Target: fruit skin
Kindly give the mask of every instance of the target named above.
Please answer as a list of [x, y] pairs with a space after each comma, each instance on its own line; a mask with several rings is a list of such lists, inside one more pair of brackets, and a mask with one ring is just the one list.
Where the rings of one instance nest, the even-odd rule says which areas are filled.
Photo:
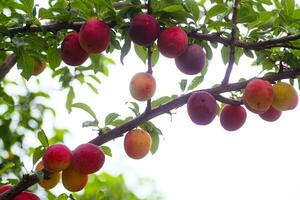
[[228, 105], [224, 105], [226, 106], [222, 109], [220, 116], [220, 122], [223, 128], [228, 131], [234, 131], [242, 127], [246, 120], [247, 116], [247, 114], [245, 108], [241, 106]]
[[14, 200], [40, 200], [40, 198], [34, 194], [29, 192], [21, 192], [18, 196], [13, 199]]
[[[60, 179], [60, 172], [53, 172], [55, 173], [51, 173], [49, 179], [45, 179], [39, 182], [38, 184], [42, 187], [48, 190], [53, 188], [59, 183]], [[44, 169], [44, 165], [42, 161], [41, 161], [37, 164], [36, 168], [36, 171]]]
[[72, 153], [65, 145], [61, 144], [55, 144], [49, 147], [48, 147], [43, 156], [42, 161], [46, 169], [52, 172], [62, 171], [63, 170], [69, 167], [71, 163]]
[[187, 109], [189, 116], [194, 123], [200, 125], [206, 125], [212, 122], [214, 119], [217, 113], [217, 104], [215, 99], [210, 93], [203, 91], [199, 91], [201, 92], [196, 92], [191, 95], [188, 100], [187, 105]]
[[295, 108], [297, 106], [298, 102], [298, 95], [296, 91], [293, 86], [287, 83], [283, 82], [279, 82], [274, 85], [273, 86], [274, 97], [273, 101], [272, 106], [278, 110], [282, 111], [291, 110]]
[[[22, 192], [14, 198], [11, 200], [40, 200], [40, 198], [34, 194], [29, 192]], [[0, 194], [4, 193], [6, 191], [12, 188], [12, 186], [10, 185], [4, 185], [0, 187]], [[1, 198], [1, 195], [0, 196]]]
[[154, 95], [156, 88], [156, 82], [154, 78], [151, 74], [142, 72], [141, 72], [134, 75], [131, 80], [129, 88], [130, 90], [131, 96], [135, 99], [141, 101], [145, 101], [149, 99]]
[[83, 64], [87, 59], [89, 55], [88, 54], [80, 45], [79, 40], [79, 34], [74, 32], [67, 35], [66, 35], [61, 45], [61, 57], [64, 62], [68, 65], [73, 66], [77, 66]]
[[272, 106], [267, 110], [267, 111], [259, 115], [261, 118], [269, 122], [273, 122], [280, 118], [280, 117], [282, 113], [282, 112], [276, 109]]
[[47, 65], [48, 64], [44, 61], [36, 61], [34, 67], [33, 75], [36, 76], [42, 73], [45, 69]]
[[192, 44], [194, 45], [190, 45], [184, 53], [179, 56], [175, 58], [175, 63], [178, 69], [182, 72], [188, 75], [193, 75], [198, 74], [202, 70], [205, 65], [206, 56], [204, 51], [203, 51], [202, 47], [196, 44]]
[[158, 22], [152, 15], [146, 14], [141, 14], [136, 16], [131, 20], [129, 30], [129, 34], [133, 42], [139, 45], [146, 46], [148, 46], [155, 41], [158, 37], [160, 31], [160, 27]]
[[72, 161], [72, 168], [76, 171], [83, 174], [89, 174], [97, 172], [103, 165], [105, 161], [105, 156], [101, 149], [96, 145], [88, 143], [84, 144], [82, 144], [77, 147], [73, 152]]
[[100, 53], [105, 50], [108, 46], [110, 42], [111, 38], [111, 31], [109, 26], [104, 22], [95, 18], [88, 20], [81, 26], [79, 33], [79, 41], [82, 48], [89, 53]]
[[136, 159], [140, 159], [146, 156], [150, 150], [152, 144], [152, 140], [150, 135], [147, 131], [140, 129], [133, 129], [127, 133], [124, 139], [124, 148], [127, 155], [131, 158]]
[[261, 114], [265, 112], [266, 111], [259, 111], [252, 108], [247, 104], [248, 103], [244, 101], [244, 104], [247, 109], [252, 112], [256, 114]]
[[249, 107], [258, 112], [264, 112], [268, 110], [272, 103], [274, 95], [272, 87], [272, 85], [267, 81], [259, 79], [254, 79], [249, 82], [246, 87], [244, 92], [243, 99], [243, 100]]
[[65, 188], [70, 191], [72, 192], [76, 192], [82, 190], [85, 186], [86, 185], [88, 180], [88, 176], [87, 174], [83, 174], [79, 173], [76, 171], [71, 167], [62, 172], [62, 182]]
[[188, 38], [186, 32], [180, 28], [176, 27], [170, 27], [161, 32], [158, 38], [157, 44], [160, 52], [161, 53], [166, 57], [170, 58], [174, 58], [179, 56], [185, 52], [188, 47]]

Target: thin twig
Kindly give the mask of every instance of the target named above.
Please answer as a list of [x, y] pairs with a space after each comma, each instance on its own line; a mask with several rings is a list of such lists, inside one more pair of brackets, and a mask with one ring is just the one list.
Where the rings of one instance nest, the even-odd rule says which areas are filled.
[[224, 85], [228, 84], [229, 80], [233, 67], [235, 59], [235, 43], [237, 32], [237, 16], [238, 10], [239, 0], [235, 0], [234, 3], [233, 7], [232, 22], [232, 28], [230, 44], [230, 54], [228, 66], [223, 80], [222, 83], [222, 85]]
[[244, 103], [241, 101], [236, 100], [228, 98], [227, 98], [221, 95], [217, 95], [215, 97], [217, 101], [218, 99], [218, 101], [226, 104], [235, 105], [241, 105]]

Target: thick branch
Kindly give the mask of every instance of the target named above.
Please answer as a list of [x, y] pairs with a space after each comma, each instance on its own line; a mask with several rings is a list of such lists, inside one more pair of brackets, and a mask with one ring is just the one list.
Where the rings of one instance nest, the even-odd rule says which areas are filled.
[[8, 56], [7, 57], [5, 60], [5, 62], [1, 65], [0, 70], [0, 81], [2, 81], [6, 75], [16, 63], [17, 62], [17, 58], [15, 53], [12, 54]]
[[229, 61], [227, 69], [223, 80], [222, 83], [224, 85], [228, 84], [231, 72], [232, 72], [233, 67], [235, 59], [235, 46], [237, 27], [237, 18], [238, 8], [239, 0], [235, 0], [234, 3], [233, 7], [232, 22], [231, 40], [230, 41], [230, 50]]
[[[166, 113], [170, 113], [171, 110], [178, 108], [186, 104], [188, 99], [193, 92], [186, 94], [175, 99], [170, 102], [152, 110], [147, 111], [130, 121], [103, 134], [101, 134], [89, 142], [96, 145], [101, 145], [122, 136], [128, 131], [133, 129], [139, 125], [152, 119], [158, 116]], [[16, 196], [20, 192], [24, 190], [38, 182], [37, 176], [33, 174], [34, 175], [29, 175], [25, 176], [21, 181], [10, 190], [6, 191], [0, 198], [0, 200], [9, 200]], [[250, 80], [247, 81], [230, 84], [208, 89], [204, 89], [200, 91], [206, 91], [217, 97], [222, 93], [244, 89]], [[283, 79], [294, 78], [300, 75], [300, 70], [294, 70], [292, 71], [285, 72], [262, 78], [263, 79], [272, 82]]]

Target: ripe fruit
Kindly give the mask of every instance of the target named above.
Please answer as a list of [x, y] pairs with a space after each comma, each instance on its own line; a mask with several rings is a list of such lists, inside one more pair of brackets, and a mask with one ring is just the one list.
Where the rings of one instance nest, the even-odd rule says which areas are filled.
[[94, 18], [87, 21], [82, 25], [79, 34], [79, 42], [83, 49], [89, 53], [100, 53], [105, 50], [108, 46], [110, 42], [111, 38], [111, 31], [109, 26], [104, 22]]
[[295, 108], [297, 106], [298, 102], [298, 95], [296, 91], [293, 86], [287, 83], [283, 82], [279, 82], [274, 85], [273, 86], [274, 97], [272, 105], [275, 108], [281, 111], [291, 110]]
[[177, 57], [183, 53], [185, 52], [188, 47], [188, 38], [186, 32], [180, 28], [176, 27], [173, 27], [166, 29], [159, 35], [157, 45], [158, 43], [158, 48], [161, 53], [165, 56], [169, 58], [173, 58]]
[[141, 14], [136, 16], [131, 20], [131, 21], [129, 29], [129, 34], [133, 42], [139, 45], [146, 46], [150, 45], [152, 43], [156, 40], [158, 36], [160, 31], [160, 27], [158, 21], [151, 15], [145, 14]]
[[156, 82], [152, 75], [148, 73], [141, 72], [136, 74], [135, 74], [131, 80], [130, 85], [130, 92], [132, 97], [137, 100], [141, 101], [145, 101], [149, 99], [154, 95], [156, 88]]
[[67, 64], [71, 66], [77, 66], [82, 64], [86, 61], [88, 57], [88, 53], [80, 46], [79, 39], [79, 34], [74, 32], [67, 35], [66, 35], [61, 45], [61, 56], [63, 61]]
[[228, 131], [234, 131], [242, 127], [246, 120], [247, 116], [246, 110], [241, 106], [227, 105], [221, 110], [220, 120], [221, 124], [224, 129]]
[[126, 135], [124, 139], [124, 148], [127, 155], [131, 158], [136, 159], [140, 159], [146, 156], [148, 153], [150, 149], [152, 144], [152, 140], [150, 135], [147, 131], [140, 129], [135, 129], [130, 131], [129, 131]]
[[36, 61], [34, 67], [33, 75], [37, 76], [38, 75], [43, 72], [46, 67], [46, 65], [47, 65], [45, 61]]
[[261, 114], [265, 112], [266, 111], [259, 111], [252, 108], [248, 105], [246, 101], [244, 101], [244, 104], [247, 109], [252, 112], [256, 114]]
[[[4, 185], [0, 187], [0, 194], [4, 193], [6, 191], [12, 188], [12, 187], [11, 185]], [[0, 196], [1, 196], [1, 195]]]
[[212, 122], [215, 117], [217, 113], [217, 104], [215, 99], [210, 93], [203, 91], [199, 91], [201, 92], [196, 92], [191, 95], [188, 100], [187, 105], [187, 109], [189, 116], [194, 123], [200, 125], [206, 125]]
[[267, 121], [271, 122], [275, 121], [280, 118], [282, 112], [276, 109], [272, 106], [267, 110], [267, 111], [259, 115], [261, 118]]
[[12, 200], [40, 200], [40, 198], [34, 194], [29, 192], [22, 192]]
[[268, 110], [272, 103], [274, 94], [273, 92], [272, 85], [267, 81], [266, 81], [259, 79], [255, 79], [250, 81], [247, 85], [243, 96], [243, 100], [249, 107], [258, 112], [264, 112]]
[[[39, 185], [44, 188], [48, 190], [55, 187], [59, 182], [60, 180], [60, 172], [55, 172], [48, 175], [50, 176], [49, 179], [45, 179], [39, 182]], [[44, 169], [44, 165], [42, 161], [38, 163], [36, 167], [36, 171]]]
[[55, 172], [63, 170], [69, 167], [71, 163], [72, 152], [64, 145], [62, 144], [56, 144], [49, 147], [48, 147], [43, 156], [43, 157], [42, 161], [46, 169], [52, 172]]
[[96, 172], [103, 166], [105, 159], [105, 155], [97, 145], [86, 143], [87, 144], [82, 144], [77, 147], [73, 152], [72, 161], [72, 168], [76, 171], [83, 174], [90, 174]]
[[76, 171], [71, 167], [62, 172], [62, 182], [65, 188], [70, 191], [72, 192], [76, 192], [82, 190], [85, 186], [86, 185], [88, 180], [88, 176], [87, 174], [83, 174], [79, 173]]
[[194, 45], [190, 45], [185, 52], [178, 57], [175, 58], [175, 62], [178, 69], [182, 72], [188, 75], [193, 75], [197, 74], [202, 70], [205, 65], [205, 60], [206, 58], [205, 53], [202, 48], [198, 45], [196, 44], [192, 44]]

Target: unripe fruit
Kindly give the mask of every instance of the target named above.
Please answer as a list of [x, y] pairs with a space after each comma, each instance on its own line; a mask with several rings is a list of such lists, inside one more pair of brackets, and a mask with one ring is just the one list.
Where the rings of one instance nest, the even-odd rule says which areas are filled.
[[136, 129], [129, 131], [126, 135], [124, 139], [124, 148], [127, 155], [131, 158], [136, 159], [140, 159], [146, 156], [150, 150], [152, 144], [152, 140], [150, 135], [147, 131], [140, 129]]
[[61, 57], [63, 61], [67, 64], [71, 66], [77, 66], [82, 64], [86, 61], [88, 57], [88, 53], [80, 46], [79, 39], [79, 34], [74, 32], [67, 35], [66, 35], [61, 45]]
[[101, 149], [96, 145], [88, 143], [84, 144], [82, 144], [77, 147], [73, 152], [72, 161], [72, 168], [76, 171], [83, 174], [89, 174], [97, 172], [103, 165], [105, 160], [105, 156]]
[[217, 113], [217, 104], [215, 99], [210, 93], [203, 91], [199, 91], [201, 92], [196, 92], [191, 95], [188, 100], [187, 105], [187, 109], [189, 116], [194, 123], [200, 125], [206, 125], [212, 122], [214, 119]]
[[176, 27], [170, 27], [172, 28], [168, 28], [161, 32], [158, 38], [158, 42], [157, 43], [159, 51], [165, 56], [169, 58], [174, 58], [179, 56], [185, 52], [188, 47], [188, 38], [186, 32], [180, 28]]
[[110, 42], [111, 38], [111, 31], [109, 26], [104, 22], [94, 18], [87, 21], [81, 27], [79, 34], [79, 42], [83, 49], [89, 53], [100, 53], [105, 50], [108, 46]]
[[271, 122], [275, 121], [280, 118], [282, 112], [276, 109], [272, 106], [267, 110], [267, 111], [259, 115], [261, 118], [269, 122]]
[[45, 61], [36, 61], [34, 67], [33, 75], [37, 76], [38, 75], [42, 73], [45, 69], [47, 64]]
[[62, 171], [63, 170], [69, 167], [71, 163], [72, 153], [65, 145], [61, 144], [56, 144], [49, 147], [48, 147], [43, 156], [43, 157], [42, 161], [46, 169], [52, 172]]
[[272, 87], [272, 85], [267, 81], [259, 79], [254, 79], [249, 82], [246, 87], [244, 93], [243, 97], [243, 101], [250, 107], [258, 112], [264, 112], [268, 110], [272, 103], [274, 95]]
[[36, 195], [32, 193], [28, 192], [22, 192], [12, 200], [40, 200], [40, 198]]
[[198, 45], [196, 44], [192, 44], [194, 45], [190, 45], [184, 53], [179, 56], [175, 58], [175, 62], [178, 69], [182, 72], [188, 75], [193, 75], [198, 74], [202, 70], [205, 65], [205, 60], [206, 58], [205, 53], [202, 48]]
[[[38, 183], [39, 185], [47, 190], [54, 188], [59, 182], [60, 180], [60, 172], [54, 172], [49, 175], [49, 179], [45, 179], [41, 181]], [[36, 171], [44, 169], [44, 165], [42, 161], [38, 163], [36, 167]]]
[[141, 101], [145, 101], [149, 99], [154, 95], [156, 88], [156, 82], [152, 75], [148, 73], [141, 72], [136, 74], [135, 74], [131, 80], [129, 88], [130, 88], [130, 92], [132, 97], [137, 100]]
[[272, 106], [278, 110], [282, 111], [291, 110], [295, 108], [297, 106], [298, 102], [298, 95], [296, 91], [293, 86], [287, 83], [283, 82], [279, 82], [274, 85], [273, 86], [274, 97], [273, 101]]
[[133, 42], [139, 45], [146, 46], [150, 45], [152, 43], [156, 40], [158, 36], [160, 31], [160, 27], [158, 21], [151, 15], [145, 14], [141, 14], [136, 16], [131, 20], [129, 30], [129, 34]]
[[82, 190], [85, 186], [86, 185], [88, 180], [88, 176], [87, 174], [83, 174], [79, 173], [76, 171], [71, 167], [62, 172], [62, 182], [65, 188], [70, 191], [72, 192], [76, 192]]
[[222, 110], [220, 116], [220, 121], [223, 128], [228, 131], [234, 131], [242, 127], [246, 120], [247, 116], [246, 110], [241, 106], [226, 105]]

